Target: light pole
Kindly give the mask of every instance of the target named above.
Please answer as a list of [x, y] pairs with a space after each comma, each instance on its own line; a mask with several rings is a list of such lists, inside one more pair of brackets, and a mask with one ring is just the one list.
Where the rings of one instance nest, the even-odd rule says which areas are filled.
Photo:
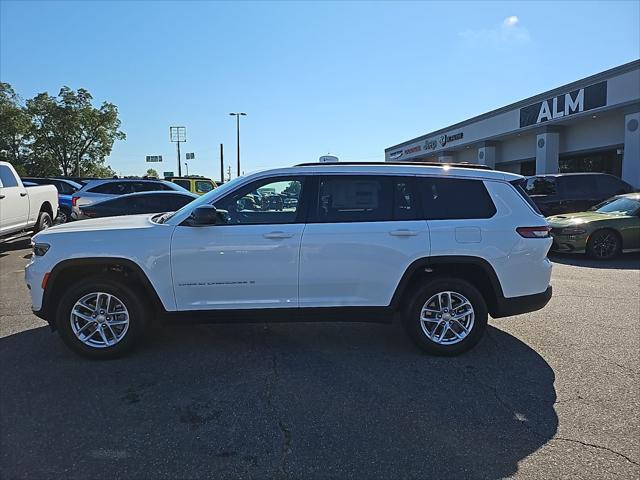
[[237, 176], [240, 176], [241, 171], [240, 168], [240, 116], [246, 116], [246, 113], [242, 112], [233, 112], [228, 115], [236, 117], [237, 135]]
[[188, 163], [186, 162], [184, 162], [185, 167], [186, 171], [186, 176], [189, 176], [188, 165]]
[[180, 147], [180, 143], [186, 142], [186, 127], [171, 126], [170, 129], [170, 141], [176, 143], [177, 143], [177, 156], [178, 176], [181, 177], [181, 170]]

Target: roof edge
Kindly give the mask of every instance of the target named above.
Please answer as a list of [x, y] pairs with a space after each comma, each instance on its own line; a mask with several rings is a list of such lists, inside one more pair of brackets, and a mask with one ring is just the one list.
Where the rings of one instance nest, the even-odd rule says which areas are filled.
[[572, 82], [541, 93], [473, 117], [437, 130], [428, 133], [400, 143], [390, 147], [385, 148], [385, 152], [399, 148], [437, 135], [466, 125], [481, 120], [518, 108], [555, 96], [556, 93], [560, 93], [585, 83], [595, 83], [600, 80], [631, 71], [635, 69], [640, 69], [640, 59], [638, 59]]

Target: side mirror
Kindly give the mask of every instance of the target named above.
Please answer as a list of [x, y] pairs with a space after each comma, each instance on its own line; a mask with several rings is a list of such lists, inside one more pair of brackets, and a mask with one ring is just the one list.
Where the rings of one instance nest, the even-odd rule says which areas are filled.
[[190, 215], [188, 220], [188, 224], [192, 226], [208, 226], [217, 224], [219, 219], [218, 211], [214, 206], [210, 205], [203, 205], [196, 208]]

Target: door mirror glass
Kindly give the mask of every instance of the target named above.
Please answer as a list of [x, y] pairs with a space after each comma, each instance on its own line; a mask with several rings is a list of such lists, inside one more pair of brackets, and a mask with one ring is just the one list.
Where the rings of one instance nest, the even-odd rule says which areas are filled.
[[203, 205], [198, 207], [193, 211], [188, 219], [188, 224], [192, 226], [206, 226], [213, 225], [217, 224], [219, 218], [217, 209], [211, 205]]

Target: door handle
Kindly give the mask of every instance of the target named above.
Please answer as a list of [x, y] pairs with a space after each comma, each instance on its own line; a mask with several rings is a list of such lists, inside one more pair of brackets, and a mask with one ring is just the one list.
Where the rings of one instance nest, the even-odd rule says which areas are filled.
[[5, 197], [5, 195], [0, 195], [0, 199], [4, 199]]
[[418, 232], [410, 230], [404, 229], [397, 229], [399, 230], [390, 231], [389, 234], [393, 236], [405, 236], [403, 237], [412, 236], [416, 236]]
[[27, 192], [21, 192], [20, 195], [22, 197], [26, 196], [27, 194]]
[[288, 233], [280, 231], [273, 231], [275, 232], [271, 232], [263, 234], [263, 237], [269, 239], [284, 239], [293, 237], [295, 235], [292, 233]]

